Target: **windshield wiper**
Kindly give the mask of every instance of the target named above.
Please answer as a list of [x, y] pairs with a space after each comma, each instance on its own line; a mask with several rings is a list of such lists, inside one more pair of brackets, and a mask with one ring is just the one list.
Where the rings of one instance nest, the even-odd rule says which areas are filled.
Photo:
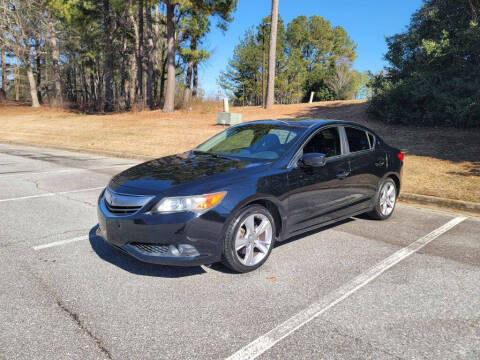
[[222, 158], [232, 160], [237, 160], [236, 158], [230, 157], [226, 155], [209, 152], [205, 151], [197, 150], [192, 150], [192, 153], [202, 155], [208, 155], [217, 158]]

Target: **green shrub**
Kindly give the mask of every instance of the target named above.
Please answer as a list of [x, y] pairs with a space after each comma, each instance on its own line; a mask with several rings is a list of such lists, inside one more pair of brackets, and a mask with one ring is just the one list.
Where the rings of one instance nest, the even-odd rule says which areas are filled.
[[441, 125], [445, 126], [468, 127], [480, 126], [480, 25], [475, 21], [476, 14], [480, 13], [480, 6], [478, 2], [471, 3], [467, 0], [427, 0], [422, 8], [413, 15], [411, 24], [406, 33], [393, 36], [387, 39], [388, 51], [385, 57], [390, 63], [384, 74], [378, 74], [371, 80], [372, 98], [368, 108], [370, 113], [389, 123], [412, 124], [430, 126]]

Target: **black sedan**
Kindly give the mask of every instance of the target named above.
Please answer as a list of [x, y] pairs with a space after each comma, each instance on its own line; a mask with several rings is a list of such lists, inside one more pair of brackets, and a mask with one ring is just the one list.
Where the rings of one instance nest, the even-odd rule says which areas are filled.
[[260, 121], [246, 123], [231, 127], [208, 140], [191, 151], [146, 162], [114, 176], [98, 200], [99, 233], [110, 244], [142, 261], [170, 265], [196, 265], [222, 261], [234, 271], [245, 272], [258, 268], [265, 262], [277, 241], [365, 212], [372, 218], [382, 220], [391, 216], [400, 190], [403, 153], [387, 144], [374, 132], [354, 122], [304, 120], [300, 121]]

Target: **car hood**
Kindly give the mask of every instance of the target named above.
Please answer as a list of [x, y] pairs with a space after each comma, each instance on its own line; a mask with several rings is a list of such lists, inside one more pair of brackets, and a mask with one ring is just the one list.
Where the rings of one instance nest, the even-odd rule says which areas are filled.
[[169, 193], [173, 191], [180, 192], [179, 195], [184, 195], [181, 190], [189, 188], [196, 185], [206, 185], [219, 180], [228, 185], [235, 179], [239, 177], [245, 176], [254, 168], [266, 164], [261, 162], [252, 162], [241, 160], [215, 157], [210, 155], [196, 155], [190, 152], [169, 156], [149, 161], [130, 168], [113, 177], [109, 185], [112, 190], [120, 193], [143, 194], [157, 194], [166, 192]]

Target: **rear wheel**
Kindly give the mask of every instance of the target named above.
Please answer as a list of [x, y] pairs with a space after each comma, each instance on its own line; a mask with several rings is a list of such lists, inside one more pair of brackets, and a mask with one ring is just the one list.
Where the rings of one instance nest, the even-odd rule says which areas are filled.
[[262, 206], [258, 205], [251, 205], [241, 210], [234, 218], [231, 222], [227, 230], [224, 245], [224, 264], [228, 267], [235, 271], [244, 273], [254, 270], [262, 265], [267, 259], [274, 245], [276, 232], [274, 219], [268, 210]]
[[396, 205], [397, 191], [395, 182], [391, 178], [387, 178], [382, 182], [376, 195], [374, 209], [370, 212], [368, 214], [371, 218], [379, 220], [384, 220], [390, 217], [392, 214]]

